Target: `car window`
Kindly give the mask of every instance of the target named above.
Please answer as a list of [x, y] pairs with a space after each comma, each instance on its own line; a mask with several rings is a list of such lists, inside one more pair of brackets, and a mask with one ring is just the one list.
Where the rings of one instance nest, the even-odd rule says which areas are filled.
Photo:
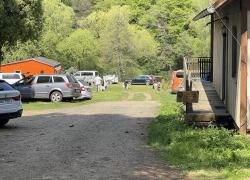
[[20, 76], [17, 74], [2, 74], [2, 79], [20, 79]]
[[63, 77], [54, 76], [53, 78], [55, 83], [61, 82], [65, 82], [65, 79], [64, 81]]
[[93, 72], [81, 72], [81, 76], [93, 76]]
[[177, 72], [176, 75], [177, 78], [183, 78], [183, 72]]
[[78, 81], [85, 86], [90, 86], [88, 84], [81, 80]]
[[142, 76], [137, 76], [136, 79], [140, 79], [141, 77]]
[[29, 76], [17, 82], [18, 85], [30, 84], [34, 84], [33, 83], [35, 79], [35, 77], [33, 76]]
[[50, 76], [39, 76], [37, 80], [37, 84], [42, 83], [51, 83], [52, 81], [52, 77]]
[[14, 88], [5, 82], [1, 82], [0, 80], [0, 91], [3, 91], [7, 90], [5, 91], [10, 90], [16, 90]]
[[141, 79], [145, 79], [147, 77], [145, 76], [141, 76]]
[[66, 76], [69, 82], [73, 83], [77, 83], [77, 81], [74, 76], [68, 75]]
[[80, 76], [80, 72], [77, 72], [73, 75], [76, 76]]

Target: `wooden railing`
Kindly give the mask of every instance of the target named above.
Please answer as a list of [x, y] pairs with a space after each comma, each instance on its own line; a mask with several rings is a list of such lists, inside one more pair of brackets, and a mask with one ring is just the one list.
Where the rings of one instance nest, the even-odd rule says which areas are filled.
[[192, 87], [192, 82], [195, 81], [203, 81], [210, 82], [211, 80], [211, 71], [212, 73], [211, 61], [209, 57], [184, 57], [183, 61], [184, 75], [184, 85], [185, 91], [190, 91]]

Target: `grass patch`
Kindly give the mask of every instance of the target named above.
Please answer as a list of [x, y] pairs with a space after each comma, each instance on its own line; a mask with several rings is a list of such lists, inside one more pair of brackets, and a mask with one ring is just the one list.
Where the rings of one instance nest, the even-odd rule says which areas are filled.
[[148, 145], [159, 150], [158, 156], [162, 159], [169, 162], [173, 166], [178, 168], [184, 171], [188, 174], [192, 172], [207, 171], [211, 171], [214, 173], [196, 173], [195, 176], [199, 179], [242, 179], [250, 176], [249, 172], [242, 169], [250, 167], [250, 141], [234, 130], [228, 130], [222, 127], [209, 126], [208, 128], [199, 128], [187, 127], [185, 124], [182, 106], [182, 103], [175, 103], [175, 95], [167, 94], [162, 100], [162, 104], [159, 108], [159, 115], [151, 122], [149, 129], [149, 135], [147, 139]]
[[135, 93], [133, 98], [128, 101], [143, 101], [147, 98], [146, 97], [144, 94], [140, 93]]
[[[158, 93], [156, 89], [152, 89], [152, 85], [148, 86], [144, 85], [133, 85], [129, 86], [129, 89], [123, 89], [121, 83], [117, 84], [112, 84], [108, 85], [108, 87], [107, 91], [102, 91], [98, 93], [96, 93], [96, 89], [94, 85], [93, 92], [93, 96], [92, 100], [77, 100], [69, 102], [65, 102], [53, 103], [49, 101], [51, 100], [41, 100], [23, 101], [23, 109], [26, 110], [36, 110], [53, 109], [64, 108], [78, 106], [85, 105], [97, 102], [118, 101], [120, 101], [128, 98], [128, 92], [136, 92], [140, 93], [144, 92], [150, 94], [152, 98], [152, 100], [156, 101], [160, 101], [162, 97], [169, 93], [165, 89]], [[136, 97], [132, 100], [137, 101], [141, 101], [145, 100], [145, 96], [143, 96], [139, 95], [138, 98], [136, 94], [135, 95]]]

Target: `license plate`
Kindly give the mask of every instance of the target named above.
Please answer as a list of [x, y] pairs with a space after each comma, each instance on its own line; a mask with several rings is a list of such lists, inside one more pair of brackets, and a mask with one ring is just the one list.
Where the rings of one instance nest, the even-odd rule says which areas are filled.
[[8, 98], [9, 99], [0, 99], [0, 105], [5, 104], [12, 104], [12, 99]]
[[76, 89], [75, 91], [76, 93], [80, 93], [82, 91], [80, 89]]

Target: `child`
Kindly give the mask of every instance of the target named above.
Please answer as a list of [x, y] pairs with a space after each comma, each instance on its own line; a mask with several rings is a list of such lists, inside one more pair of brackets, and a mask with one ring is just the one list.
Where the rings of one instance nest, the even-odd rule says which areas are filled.
[[161, 86], [160, 81], [157, 86], [158, 91], [161, 91]]

